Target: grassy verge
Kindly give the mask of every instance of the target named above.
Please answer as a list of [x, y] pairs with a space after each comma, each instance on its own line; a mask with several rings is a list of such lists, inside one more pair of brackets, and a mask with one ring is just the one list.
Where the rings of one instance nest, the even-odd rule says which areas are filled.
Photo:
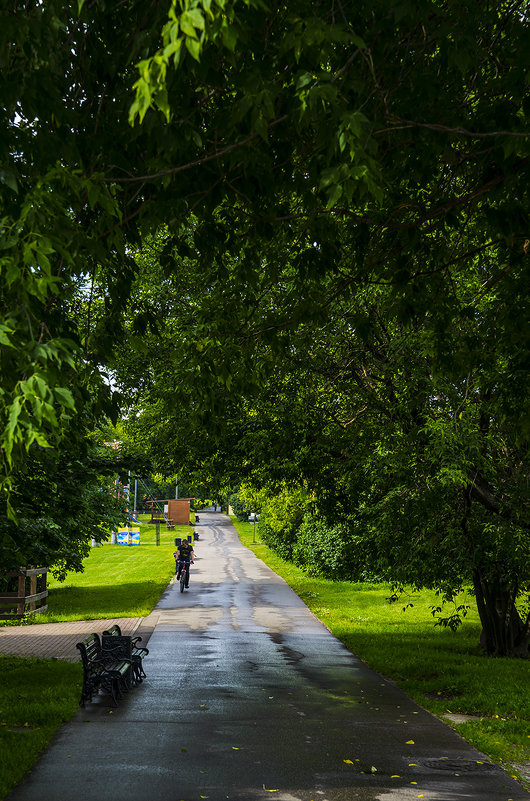
[[[437, 600], [434, 592], [424, 591], [397, 603], [389, 603], [389, 585], [337, 582], [309, 577], [293, 565], [282, 560], [261, 542], [252, 525], [233, 520], [241, 541], [286, 581], [333, 634], [368, 665], [386, 677], [391, 678], [420, 705], [450, 723], [466, 739], [530, 787], [525, 767], [530, 761], [530, 695], [528, 660], [485, 657], [478, 648], [480, 629], [478, 614], [472, 610], [456, 633], [434, 626], [430, 608]], [[455, 714], [474, 716], [471, 720], [457, 724], [446, 716]], [[414, 606], [403, 609], [410, 602]]]
[[0, 656], [0, 799], [12, 790], [23, 778], [58, 727], [72, 717], [78, 707], [82, 673], [81, 666], [57, 660], [23, 659], [18, 657]]

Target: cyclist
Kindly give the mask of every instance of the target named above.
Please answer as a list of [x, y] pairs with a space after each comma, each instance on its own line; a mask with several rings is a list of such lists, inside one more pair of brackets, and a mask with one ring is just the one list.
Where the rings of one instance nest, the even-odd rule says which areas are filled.
[[177, 550], [174, 554], [177, 562], [177, 580], [180, 580], [182, 568], [185, 567], [186, 571], [186, 587], [189, 583], [189, 564], [194, 562], [194, 550], [192, 544], [186, 540], [183, 540], [177, 548]]

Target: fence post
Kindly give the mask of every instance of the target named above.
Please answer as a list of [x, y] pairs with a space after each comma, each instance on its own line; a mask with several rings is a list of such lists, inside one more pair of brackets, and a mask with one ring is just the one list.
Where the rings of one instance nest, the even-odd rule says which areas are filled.
[[26, 581], [25, 567], [20, 569], [25, 572], [19, 574], [18, 583], [17, 614], [20, 618], [24, 616], [25, 610]]
[[[30, 575], [30, 595], [32, 596], [37, 594], [37, 575]], [[34, 600], [30, 602], [29, 607], [30, 612], [35, 611], [36, 607], [36, 601]]]

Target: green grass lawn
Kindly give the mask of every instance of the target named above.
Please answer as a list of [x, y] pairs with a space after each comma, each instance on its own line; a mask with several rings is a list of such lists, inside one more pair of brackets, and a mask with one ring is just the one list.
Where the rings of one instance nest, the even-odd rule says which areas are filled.
[[[522, 775], [516, 767], [530, 762], [530, 664], [527, 659], [486, 657], [478, 648], [480, 629], [478, 614], [474, 606], [456, 633], [435, 626], [430, 609], [438, 600], [433, 592], [424, 591], [389, 604], [390, 588], [387, 584], [362, 584], [310, 578], [295, 566], [282, 560], [259, 541], [259, 525], [256, 533], [252, 524], [233, 521], [241, 541], [277, 573], [284, 578], [322, 622], [353, 652], [372, 668], [394, 681], [421, 706], [450, 722], [446, 715], [455, 713], [478, 716], [470, 721], [453, 725], [463, 737], [516, 775]], [[402, 610], [410, 602], [413, 606]]]
[[0, 655], [0, 798], [2, 798], [18, 784], [29, 770], [56, 730], [61, 724], [69, 720], [78, 708], [82, 676], [81, 664], [72, 664], [58, 660], [28, 659]]
[[51, 622], [112, 617], [129, 617], [146, 616], [152, 611], [174, 572], [174, 539], [194, 533], [191, 526], [176, 526], [175, 530], [169, 531], [163, 526], [160, 530], [160, 546], [156, 545], [156, 530], [154, 525], [142, 524], [140, 528], [140, 545], [133, 546], [104, 544], [91, 550], [89, 557], [84, 562], [84, 570], [82, 574], [71, 573], [63, 583], [49, 579], [48, 613], [34, 617], [34, 622]]

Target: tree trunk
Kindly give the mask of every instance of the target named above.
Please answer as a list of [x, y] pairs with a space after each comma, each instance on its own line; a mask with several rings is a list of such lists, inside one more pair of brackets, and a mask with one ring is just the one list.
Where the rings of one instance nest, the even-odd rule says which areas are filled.
[[474, 590], [479, 614], [482, 625], [482, 631], [480, 639], [480, 646], [491, 655], [500, 656], [515, 656], [528, 657], [530, 645], [530, 616], [524, 622], [515, 606], [515, 600], [517, 593], [517, 586], [506, 586], [497, 581], [487, 580], [480, 569], [475, 569], [474, 574]]

